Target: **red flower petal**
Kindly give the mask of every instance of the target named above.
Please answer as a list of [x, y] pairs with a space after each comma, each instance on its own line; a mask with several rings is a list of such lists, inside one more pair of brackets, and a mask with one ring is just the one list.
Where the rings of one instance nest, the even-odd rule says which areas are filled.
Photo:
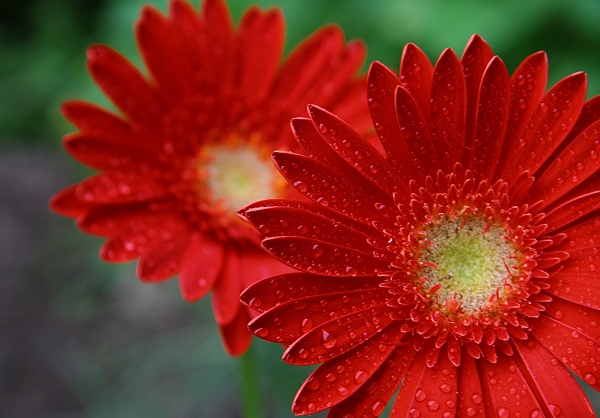
[[[298, 236], [325, 241], [330, 237], [335, 235], [339, 237], [338, 241], [346, 246], [362, 252], [369, 253], [373, 251], [373, 247], [367, 241], [368, 236], [345, 225], [338, 223], [332, 223], [330, 219], [326, 217], [295, 208], [281, 207], [265, 207], [247, 210], [245, 213], [247, 220], [251, 223], [266, 237], [291, 236]], [[277, 223], [269, 222], [277, 218]], [[272, 225], [267, 229], [266, 224]]]
[[153, 7], [147, 6], [142, 9], [142, 15], [136, 26], [136, 37], [141, 54], [148, 69], [157, 82], [157, 86], [163, 95], [175, 101], [181, 100], [190, 90], [193, 77], [193, 72], [186, 52], [183, 48], [179, 38], [175, 36], [174, 30], [165, 17]]
[[230, 356], [236, 357], [241, 355], [250, 347], [252, 339], [252, 334], [247, 330], [246, 325], [250, 319], [247, 309], [243, 308], [237, 311], [237, 315], [230, 322], [225, 325], [219, 325], [219, 329], [224, 347], [227, 352]]
[[418, 104], [410, 93], [402, 87], [397, 87], [395, 94], [395, 102], [396, 110], [402, 134], [401, 138], [403, 139], [412, 161], [422, 178], [426, 176], [435, 176], [440, 167], [436, 149], [429, 131], [427, 122], [420, 110]]
[[511, 184], [520, 172], [527, 170], [534, 174], [559, 145], [573, 126], [585, 100], [587, 81], [584, 73], [577, 73], [562, 80], [549, 90], [523, 129], [516, 134], [516, 139], [502, 172], [502, 178]]
[[170, 208], [162, 211], [158, 210], [149, 210], [147, 205], [133, 204], [127, 205], [96, 205], [77, 221], [77, 226], [83, 231], [90, 234], [105, 237], [110, 237], [118, 234], [140, 218], [145, 218], [149, 219], [166, 214]]
[[235, 71], [237, 67], [235, 48], [235, 42], [232, 18], [226, 3], [222, 0], [205, 0], [202, 4], [202, 12], [201, 16], [202, 22], [203, 36], [199, 40], [202, 44], [203, 51], [206, 55], [203, 56], [205, 62], [208, 67], [208, 72], [207, 77], [202, 85], [203, 92], [212, 92], [219, 89], [224, 96], [218, 101], [222, 104], [227, 103], [227, 94], [231, 94], [235, 81]]
[[141, 253], [136, 272], [141, 281], [148, 282], [153, 282], [162, 281], [171, 278], [180, 270], [181, 266], [182, 257], [189, 241], [189, 233], [185, 224], [180, 223], [173, 225], [161, 234], [155, 237], [150, 247]]
[[[399, 326], [392, 326], [375, 336], [366, 343], [325, 363], [312, 373], [300, 389], [295, 398], [292, 410], [295, 414], [301, 414], [307, 412], [313, 413], [330, 407], [348, 398], [364, 385], [367, 381], [394, 352], [393, 346], [400, 342], [403, 334], [399, 332]], [[369, 362], [362, 361], [365, 356], [370, 358]], [[321, 396], [324, 392], [331, 395], [326, 397]], [[309, 409], [308, 405], [312, 405]]]
[[[342, 297], [339, 293], [319, 294], [298, 298], [287, 302], [283, 301], [273, 308], [254, 319], [248, 326], [249, 330], [264, 339], [273, 342], [288, 343], [293, 341], [324, 323], [342, 316], [378, 306], [382, 304], [381, 298], [387, 293], [383, 290], [378, 288], [372, 290], [346, 291]], [[302, 363], [308, 358], [300, 356], [294, 360]], [[265, 330], [271, 330], [266, 335]], [[279, 294], [284, 294], [284, 290]], [[298, 292], [296, 288], [294, 293]]]
[[193, 302], [205, 296], [213, 287], [221, 272], [224, 258], [223, 244], [211, 240], [198, 234], [194, 234], [190, 239], [187, 248], [182, 257], [181, 268], [178, 279], [180, 288], [183, 298], [189, 302]]
[[573, 189], [595, 173], [600, 167], [599, 155], [600, 151], [600, 121], [598, 121], [586, 129], [569, 144], [566, 147], [552, 162], [537, 180], [532, 189], [532, 200], [543, 200], [545, 206], [547, 206]]
[[568, 143], [579, 135], [585, 130], [600, 119], [600, 95], [592, 98], [585, 103], [578, 118], [576, 123], [573, 128], [570, 132], [565, 141]]
[[404, 417], [415, 416], [418, 412], [423, 416], [432, 417], [455, 416], [457, 401], [457, 369], [446, 356], [440, 356], [439, 360], [435, 366], [431, 368], [426, 366], [425, 357], [427, 350], [422, 350], [417, 356], [408, 371], [401, 386], [392, 410], [391, 417]]
[[[483, 75], [478, 98], [473, 143], [472, 160], [464, 160], [467, 168], [472, 168], [476, 173], [480, 173], [485, 178], [491, 178], [494, 172], [503, 145], [509, 113], [509, 102], [510, 96], [508, 72], [504, 64], [499, 58], [495, 57], [490, 62]], [[469, 155], [468, 148], [465, 155]]]
[[489, 45], [478, 35], [473, 35], [467, 44], [465, 50], [461, 59], [461, 63], [466, 80], [467, 102], [467, 110], [465, 126], [466, 132], [465, 145], [467, 149], [473, 146], [475, 138], [476, 115], [479, 111], [478, 106], [479, 103], [486, 103], [486, 101], [479, 99], [481, 83], [485, 72], [491, 59], [494, 55]]
[[399, 383], [412, 363], [416, 353], [411, 345], [405, 346], [400, 345], [394, 348], [393, 352], [388, 359], [367, 382], [366, 382], [350, 397], [338, 404], [332, 407], [328, 416], [332, 417], [342, 417], [355, 415], [356, 416], [380, 416], [383, 412], [392, 396], [396, 392], [397, 386], [397, 382]]
[[143, 151], [139, 146], [128, 143], [121, 140], [117, 141], [103, 137], [95, 137], [88, 134], [77, 133], [65, 136], [63, 140], [63, 146], [72, 156], [80, 162], [86, 165], [99, 170], [126, 170], [141, 162], [152, 164], [155, 158], [150, 154]]
[[[378, 187], [373, 189], [373, 193], [380, 203], [394, 204], [388, 196], [396, 192], [406, 191], [406, 188], [401, 188], [399, 179], [393, 169], [379, 152], [365, 140], [360, 133], [332, 114], [314, 105], [309, 105], [308, 109], [314, 124], [321, 136], [338, 155], [373, 184]], [[383, 190], [387, 195], [380, 194], [378, 189]], [[368, 184], [364, 180], [362, 184]]]
[[430, 96], [433, 71], [433, 67], [426, 55], [422, 50], [412, 43], [408, 43], [404, 48], [402, 53], [400, 69], [400, 77], [401, 85], [414, 97], [420, 108], [425, 120], [429, 121], [430, 111]]
[[263, 247], [284, 263], [298, 270], [319, 274], [327, 274], [337, 276], [375, 276], [388, 268], [388, 263], [375, 259], [369, 254], [357, 251], [345, 246], [332, 244], [317, 240], [298, 237], [276, 237], [263, 240]]
[[[294, 341], [285, 351], [282, 358], [286, 363], [297, 365], [307, 365], [322, 362], [326, 359], [334, 358], [347, 352], [364, 343], [370, 344], [369, 340], [386, 328], [393, 320], [389, 314], [389, 309], [385, 307], [382, 300], [377, 301], [366, 298], [364, 309], [340, 317], [318, 325]], [[347, 326], [351, 326], [352, 331], [348, 332]], [[344, 303], [339, 301], [338, 306]]]
[[468, 417], [481, 417], [485, 416], [485, 407], [482, 388], [476, 364], [476, 360], [469, 354], [463, 353], [460, 366], [457, 370], [458, 375], [457, 380], [457, 390], [459, 394], [458, 398], [457, 417], [463, 418]]
[[102, 203], [111, 204], [141, 202], [160, 198], [168, 196], [168, 192], [164, 186], [147, 175], [142, 174], [132, 171], [111, 171], [99, 174], [89, 178], [80, 183], [77, 188], [77, 195], [81, 200], [92, 203]]
[[536, 339], [561, 362], [566, 366], [570, 368], [572, 372], [576, 374], [597, 390], [600, 390], [600, 379], [596, 379], [596, 373], [594, 363], [600, 362], [600, 346], [596, 339], [592, 338], [586, 334], [559, 321], [546, 315], [542, 314], [536, 322], [532, 332]]
[[285, 25], [282, 13], [277, 9], [264, 13], [254, 6], [248, 10], [243, 16], [239, 26], [239, 39], [241, 58], [241, 66], [245, 69], [241, 73], [241, 79], [239, 83], [239, 89], [249, 103], [255, 103], [263, 98], [268, 92], [274, 80], [283, 50], [284, 43]]
[[510, 89], [511, 93], [510, 106], [510, 111], [504, 147], [497, 165], [497, 174], [499, 174], [506, 163], [507, 159], [513, 148], [517, 146], [517, 141], [521, 138], [517, 134], [522, 130], [537, 107], [543, 96], [546, 88], [548, 73], [548, 63], [546, 54], [543, 51], [530, 56], [521, 63], [512, 76]]
[[572, 328], [574, 328], [583, 333], [596, 340], [600, 337], [600, 311], [575, 303], [555, 297], [552, 304], [547, 305], [545, 313], [555, 319]]
[[544, 220], [549, 226], [547, 232], [552, 232], [592, 212], [600, 207], [600, 191], [594, 191], [576, 196], [571, 199], [561, 199], [561, 203], [548, 212]]
[[431, 109], [430, 132], [437, 151], [441, 169], [447, 172], [451, 172], [456, 162], [461, 160], [465, 141], [466, 95], [466, 88], [465, 79], [460, 62], [452, 50], [448, 49], [443, 52], [435, 66], [431, 90]]
[[265, 312], [279, 305], [289, 301], [314, 295], [324, 295], [329, 293], [348, 292], [355, 290], [368, 290], [378, 288], [380, 281], [370, 277], [339, 277], [341, 278], [317, 276], [307, 273], [300, 272], [298, 273], [290, 273], [268, 278], [260, 281], [251, 286], [244, 291], [241, 296], [242, 301], [254, 309], [260, 312]]
[[132, 120], [141, 124], [152, 127], [161, 119], [162, 110], [161, 101], [140, 73], [125, 58], [115, 51], [105, 46], [96, 45], [89, 48], [87, 52], [88, 58], [87, 66], [89, 71], [98, 85], [114, 104]]
[[216, 322], [220, 325], [226, 325], [232, 321], [241, 307], [239, 299], [239, 295], [242, 289], [241, 284], [241, 278], [244, 273], [242, 263], [243, 253], [233, 248], [227, 248], [222, 265], [222, 271], [218, 281], [214, 284], [212, 296], [213, 311]]
[[75, 100], [71, 100], [62, 104], [61, 109], [62, 114], [83, 133], [104, 138], [110, 138], [116, 142], [124, 141], [128, 141], [134, 138], [134, 131], [130, 125], [115, 115], [93, 104]]
[[[341, 181], [343, 175], [333, 170], [329, 166], [300, 154], [274, 151], [273, 159], [286, 179], [301, 193], [313, 201], [337, 211], [352, 219], [360, 220], [366, 223], [378, 218], [384, 220], [378, 213], [372, 210], [379, 201], [368, 196], [352, 183]], [[312, 178], [319, 179], [316, 183]]]
[[515, 341], [515, 346], [525, 366], [519, 368], [528, 378], [529, 385], [536, 388], [539, 392], [537, 398], [543, 408], [543, 413], [547, 416], [558, 416], [563, 411], [574, 417], [595, 417], [594, 412], [582, 389], [578, 383], [568, 371], [554, 356], [538, 343], [532, 340], [528, 342]]
[[397, 76], [382, 64], [378, 62], [374, 62], [371, 66], [368, 75], [368, 82], [369, 86], [367, 92], [369, 107], [375, 128], [377, 134], [388, 157], [389, 162], [396, 170], [398, 175], [401, 179], [403, 184], [408, 184], [411, 178], [418, 178], [418, 173], [411, 160], [405, 142], [401, 140], [402, 134], [396, 113], [392, 111], [393, 109], [395, 91], [400, 84], [400, 81]]
[[[500, 355], [496, 363], [491, 363], [483, 361], [479, 362], [481, 379], [486, 401], [489, 400], [491, 404], [487, 411], [488, 416], [494, 416], [499, 418], [508, 417], [516, 413], [525, 411], [529, 414], [543, 411], [523, 374], [518, 366], [511, 357], [504, 355]], [[514, 394], [518, 392], [520, 396], [518, 406], [514, 400]]]
[[83, 215], [92, 208], [92, 204], [81, 200], [77, 196], [76, 192], [78, 185], [72, 185], [55, 194], [51, 199], [49, 203], [50, 209], [55, 212], [66, 217], [73, 218], [77, 218]]

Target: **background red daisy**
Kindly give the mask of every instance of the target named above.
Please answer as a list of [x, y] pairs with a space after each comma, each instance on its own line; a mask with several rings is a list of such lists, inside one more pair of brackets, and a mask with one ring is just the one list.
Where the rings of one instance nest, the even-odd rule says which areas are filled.
[[64, 138], [64, 146], [72, 156], [100, 173], [62, 191], [53, 198], [50, 206], [58, 213], [75, 218], [80, 230], [108, 238], [100, 253], [104, 261], [121, 262], [139, 259], [137, 274], [144, 282], [162, 281], [178, 274], [182, 296], [189, 301], [196, 301], [212, 290], [213, 309], [228, 354], [239, 355], [248, 348], [251, 336], [244, 327], [250, 318], [246, 309], [239, 309], [238, 297], [240, 290], [264, 276], [282, 270], [259, 249], [257, 234], [235, 216], [235, 210], [259, 198], [287, 196], [285, 184], [278, 183], [269, 156], [271, 149], [293, 147], [288, 126], [290, 117], [302, 114], [304, 103], [314, 101], [344, 114], [360, 128], [366, 126], [367, 110], [357, 99], [364, 90], [364, 80], [356, 76], [366, 54], [360, 42], [345, 43], [340, 29], [333, 26], [323, 28], [303, 43], [280, 66], [284, 37], [284, 21], [281, 12], [275, 9], [264, 12], [254, 6], [246, 12], [235, 31], [227, 5], [222, 0], [206, 0], [199, 15], [186, 1], [172, 0], [167, 17], [151, 7], [145, 7], [136, 28], [137, 42], [151, 76], [145, 77], [126, 59], [110, 48], [100, 45], [89, 47], [87, 67], [97, 84], [124, 115], [120, 117], [87, 102], [71, 101], [63, 105], [62, 112], [80, 131]]
[[585, 73], [572, 74], [546, 91], [548, 65], [544, 52], [528, 56], [510, 77], [504, 64], [478, 35], [471, 38], [460, 60], [451, 49], [444, 50], [434, 67], [422, 51], [411, 43], [404, 48], [399, 77], [380, 63], [372, 64], [368, 78], [368, 100], [373, 123], [385, 150], [385, 157], [340, 118], [316, 106], [309, 106], [310, 119], [296, 118], [291, 125], [306, 155], [278, 150], [272, 155], [283, 176], [313, 203], [286, 200], [257, 202], [240, 212], [249, 222], [265, 231], [264, 247], [297, 272], [260, 280], [244, 292], [241, 299], [262, 314], [248, 325], [254, 334], [269, 341], [287, 344], [282, 360], [295, 365], [321, 364], [301, 387], [291, 409], [300, 416], [330, 408], [329, 417], [381, 415], [390, 402], [392, 417], [483, 416], [596, 416], [570, 370], [598, 391], [600, 306], [592, 284], [597, 278], [598, 251], [596, 240], [600, 204], [597, 155], [600, 142], [600, 95], [585, 102], [587, 83]]

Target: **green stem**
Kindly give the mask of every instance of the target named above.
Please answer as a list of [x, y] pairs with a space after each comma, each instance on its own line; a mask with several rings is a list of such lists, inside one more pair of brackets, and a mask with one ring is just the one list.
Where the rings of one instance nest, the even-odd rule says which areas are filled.
[[239, 357], [239, 364], [240, 368], [243, 414], [244, 418], [262, 418], [261, 400], [258, 380], [258, 376], [253, 346], [252, 345], [246, 353]]

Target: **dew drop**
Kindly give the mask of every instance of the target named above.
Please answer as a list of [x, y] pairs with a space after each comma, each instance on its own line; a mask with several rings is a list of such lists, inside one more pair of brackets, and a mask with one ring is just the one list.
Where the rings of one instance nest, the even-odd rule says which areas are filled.
[[336, 375], [333, 373], [329, 373], [325, 376], [325, 380], [330, 383], [336, 380]]
[[476, 415], [477, 413], [476, 409], [471, 407], [468, 407], [466, 411], [466, 415], [471, 417]]
[[[250, 307], [254, 308], [258, 308], [261, 306], [262, 302], [260, 299], [256, 298], [252, 298], [249, 303]], [[206, 280], [205, 281], [206, 283]]]
[[352, 266], [347, 266], [345, 270], [346, 274], [350, 276], [354, 277], [358, 275], [358, 272], [356, 268]]
[[364, 382], [367, 378], [368, 377], [368, 373], [364, 371], [360, 370], [355, 373], [354, 378], [355, 383], [360, 384]]
[[595, 375], [591, 373], [587, 373], [584, 377], [585, 382], [591, 385], [594, 385], [597, 381], [597, 379]]
[[409, 416], [412, 418], [417, 418], [421, 416], [421, 415], [420, 411], [414, 408], [411, 408], [409, 411]]
[[313, 323], [311, 319], [309, 318], [304, 318], [302, 321], [300, 328], [301, 333], [305, 333], [311, 330], [312, 328]]
[[438, 402], [434, 400], [431, 400], [427, 402], [427, 408], [431, 410], [432, 411], [436, 411], [438, 410], [440, 406]]
[[452, 387], [448, 384], [442, 384], [439, 389], [440, 389], [441, 392], [445, 393], [449, 393], [451, 391]]
[[203, 278], [198, 281], [198, 285], [202, 288], [206, 287], [208, 285], [208, 281], [205, 279]]
[[322, 330], [322, 344], [324, 348], [329, 349], [335, 346], [337, 342], [338, 341], [329, 334], [329, 333], [324, 330]]
[[342, 396], [347, 396], [349, 392], [347, 388], [343, 386], [339, 386], [337, 389], [337, 392]]
[[378, 400], [377, 400], [371, 404], [371, 412], [373, 415], [377, 417], [381, 415], [385, 409], [386, 403], [382, 401]]
[[307, 381], [307, 385], [306, 385], [309, 390], [316, 390], [319, 388], [320, 384], [320, 382], [318, 378], [316, 377], [312, 377]]
[[555, 312], [554, 317], [559, 320], [563, 318], [564, 316], [564, 312], [560, 310], [559, 310]]
[[301, 181], [295, 181], [293, 184], [293, 185], [299, 192], [304, 193], [307, 191], [307, 184]]
[[508, 418], [510, 415], [509, 411], [507, 409], [503, 408], [499, 408], [497, 411], [497, 417], [500, 418]]
[[420, 402], [425, 400], [426, 398], [426, 393], [422, 390], [420, 389], [416, 391], [415, 395], [415, 399]]
[[315, 258], [319, 258], [320, 257], [324, 254], [324, 250], [320, 245], [316, 244], [315, 244], [312, 249], [313, 249], [313, 255]]
[[482, 400], [482, 396], [479, 394], [473, 394], [472, 397], [473, 402], [478, 405], [481, 404]]
[[558, 406], [551, 404], [548, 405], [551, 413], [556, 417], [560, 416], [560, 415], [562, 411]]
[[254, 334], [260, 338], [264, 338], [268, 336], [269, 332], [269, 330], [265, 328], [259, 328], [254, 331]]
[[536, 409], [532, 411], [530, 415], [530, 418], [542, 418], [542, 414], [540, 410], [538, 409]]
[[298, 353], [298, 355], [301, 359], [305, 359], [308, 358], [309, 354], [309, 351], [305, 349], [300, 349]]

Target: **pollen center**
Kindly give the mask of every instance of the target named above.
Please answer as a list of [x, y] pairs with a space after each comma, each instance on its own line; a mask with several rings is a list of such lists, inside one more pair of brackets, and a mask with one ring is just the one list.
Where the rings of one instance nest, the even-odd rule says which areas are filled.
[[424, 285], [427, 289], [434, 291], [440, 304], [444, 305], [449, 299], [455, 298], [465, 311], [473, 311], [484, 307], [491, 297], [502, 297], [505, 293], [504, 283], [511, 283], [511, 270], [517, 263], [516, 251], [513, 245], [505, 239], [506, 229], [499, 225], [488, 225], [482, 217], [453, 218], [445, 217], [423, 228], [426, 235], [425, 246], [420, 256], [420, 261], [423, 268], [421, 272], [422, 276], [427, 279]]
[[269, 198], [279, 197], [281, 188], [278, 184], [279, 179], [276, 170], [267, 155], [262, 155], [259, 149], [249, 144], [237, 144], [232, 146], [228, 144], [217, 144], [204, 147], [199, 168], [201, 177], [209, 195], [209, 199], [213, 204], [220, 205], [229, 211], [233, 213], [252, 202]]

